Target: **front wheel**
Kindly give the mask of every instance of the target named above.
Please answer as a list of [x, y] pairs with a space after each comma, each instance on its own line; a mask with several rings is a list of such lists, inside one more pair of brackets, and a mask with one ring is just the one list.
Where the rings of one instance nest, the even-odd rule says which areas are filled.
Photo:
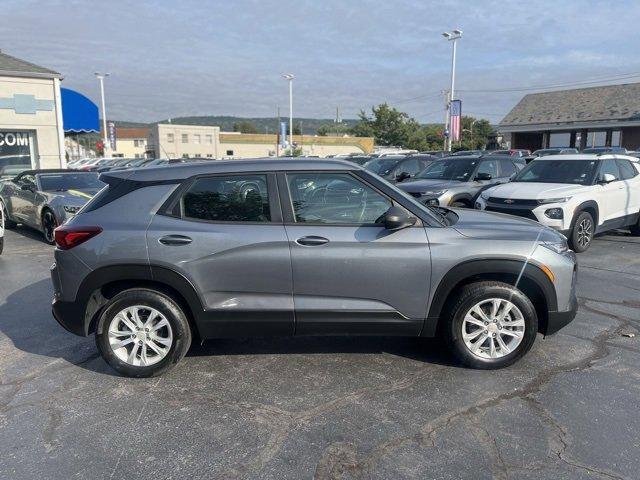
[[451, 318], [443, 331], [445, 339], [454, 355], [463, 365], [479, 369], [497, 369], [513, 364], [528, 352], [534, 343], [538, 327], [536, 311], [530, 300], [522, 291], [506, 283], [485, 281], [464, 286], [448, 312]]
[[99, 319], [96, 331], [96, 344], [102, 356], [109, 365], [123, 375], [130, 377], [145, 377], [158, 376], [171, 368], [184, 357], [191, 343], [191, 330], [184, 312], [170, 297], [154, 290], [144, 289], [131, 289], [120, 293], [110, 300]]
[[585, 251], [589, 248], [592, 241], [595, 230], [594, 220], [590, 213], [584, 211], [579, 213], [574, 223], [574, 226], [570, 234], [570, 238], [569, 239], [571, 248], [577, 253], [581, 253]]

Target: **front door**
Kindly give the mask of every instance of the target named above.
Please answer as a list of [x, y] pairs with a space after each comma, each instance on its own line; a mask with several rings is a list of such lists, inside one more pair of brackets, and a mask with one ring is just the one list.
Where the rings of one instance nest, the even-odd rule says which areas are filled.
[[288, 243], [281, 216], [274, 175], [249, 173], [204, 176], [193, 180], [169, 208], [168, 213], [154, 216], [147, 233], [149, 259], [152, 266], [170, 268], [188, 279], [196, 289], [204, 308], [205, 325], [200, 325], [203, 337], [273, 335], [292, 335], [294, 330], [291, 263]]
[[[14, 219], [32, 226], [34, 226], [30, 219], [30, 213], [34, 207], [36, 194], [36, 180], [34, 174], [24, 174], [17, 180], [9, 201], [11, 204], [12, 213], [11, 214]], [[22, 189], [26, 187], [30, 189]]]
[[[626, 191], [625, 184], [621, 179], [617, 164], [614, 159], [607, 159], [601, 161], [600, 169], [598, 175], [598, 184], [599, 196], [603, 200], [600, 204], [600, 219], [599, 224], [606, 222], [605, 228], [615, 228], [623, 224], [626, 209], [628, 192]], [[603, 183], [605, 174], [613, 175], [614, 180], [607, 183]]]
[[296, 334], [355, 334], [418, 335], [425, 319], [430, 281], [430, 253], [425, 230], [420, 225], [393, 232], [386, 230], [382, 222], [383, 215], [393, 204], [392, 200], [355, 175], [345, 172], [299, 172], [279, 175], [279, 187], [285, 218], [285, 226], [291, 250], [296, 327]]

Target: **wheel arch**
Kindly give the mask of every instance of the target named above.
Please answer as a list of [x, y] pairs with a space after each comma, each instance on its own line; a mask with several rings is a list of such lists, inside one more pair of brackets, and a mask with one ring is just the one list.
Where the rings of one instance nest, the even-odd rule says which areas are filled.
[[575, 222], [578, 216], [581, 212], [585, 211], [591, 214], [593, 218], [594, 222], [594, 231], [596, 230], [599, 224], [599, 208], [597, 202], [594, 200], [590, 200], [583, 202], [576, 207], [574, 211], [573, 217], [571, 221], [571, 232], [575, 226]]
[[473, 196], [468, 193], [460, 193], [454, 195], [449, 202], [449, 206], [455, 202], [461, 202], [466, 204], [467, 205], [472, 208], [473, 206]]
[[76, 296], [76, 302], [84, 308], [84, 312], [80, 312], [83, 317], [83, 332], [85, 336], [94, 332], [101, 313], [109, 300], [122, 291], [133, 288], [145, 288], [158, 291], [168, 295], [183, 309], [191, 327], [194, 336], [199, 337], [199, 320], [203, 311], [202, 303], [193, 284], [185, 277], [171, 269], [159, 266], [139, 265], [116, 265], [99, 268], [91, 272], [82, 283]]
[[452, 267], [442, 278], [435, 290], [421, 336], [426, 337], [434, 336], [443, 325], [442, 318], [450, 304], [454, 301], [456, 292], [460, 287], [475, 282], [488, 280], [499, 281], [516, 286], [532, 301], [538, 315], [539, 329], [542, 333], [546, 332], [548, 324], [548, 312], [557, 310], [557, 299], [554, 286], [540, 267], [532, 263], [526, 263], [523, 269], [523, 260], [517, 259], [498, 259], [493, 258], [466, 261]]

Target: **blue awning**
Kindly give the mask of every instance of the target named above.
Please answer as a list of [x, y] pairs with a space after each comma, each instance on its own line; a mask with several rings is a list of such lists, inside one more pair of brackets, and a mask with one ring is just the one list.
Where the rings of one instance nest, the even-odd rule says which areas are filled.
[[65, 88], [61, 88], [61, 97], [62, 111], [64, 131], [77, 133], [100, 132], [98, 107], [90, 99], [78, 92]]

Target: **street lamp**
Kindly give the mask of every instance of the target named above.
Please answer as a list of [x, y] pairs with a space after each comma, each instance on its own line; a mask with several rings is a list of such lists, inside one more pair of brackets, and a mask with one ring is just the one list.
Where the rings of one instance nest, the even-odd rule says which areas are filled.
[[291, 156], [294, 156], [293, 147], [293, 93], [292, 86], [294, 75], [290, 73], [286, 74], [283, 74], [282, 77], [289, 81], [289, 140], [290, 152]]
[[[452, 52], [451, 75], [451, 85], [450, 89], [447, 119], [447, 125], [445, 126], [450, 131], [451, 119], [451, 103], [455, 98], [454, 88], [455, 86], [455, 75], [456, 53], [456, 44], [458, 39], [462, 38], [463, 31], [455, 29], [450, 32], [443, 32], [442, 34], [447, 40], [452, 42]], [[449, 131], [448, 146], [447, 150], [451, 151], [452, 144], [451, 139], [451, 132]]]
[[110, 75], [109, 73], [102, 74], [99, 72], [95, 72], [95, 75], [99, 82], [100, 87], [101, 99], [102, 118], [103, 126], [103, 153], [105, 157], [107, 157], [108, 143], [108, 138], [106, 116], [105, 102], [104, 85], [104, 79]]

